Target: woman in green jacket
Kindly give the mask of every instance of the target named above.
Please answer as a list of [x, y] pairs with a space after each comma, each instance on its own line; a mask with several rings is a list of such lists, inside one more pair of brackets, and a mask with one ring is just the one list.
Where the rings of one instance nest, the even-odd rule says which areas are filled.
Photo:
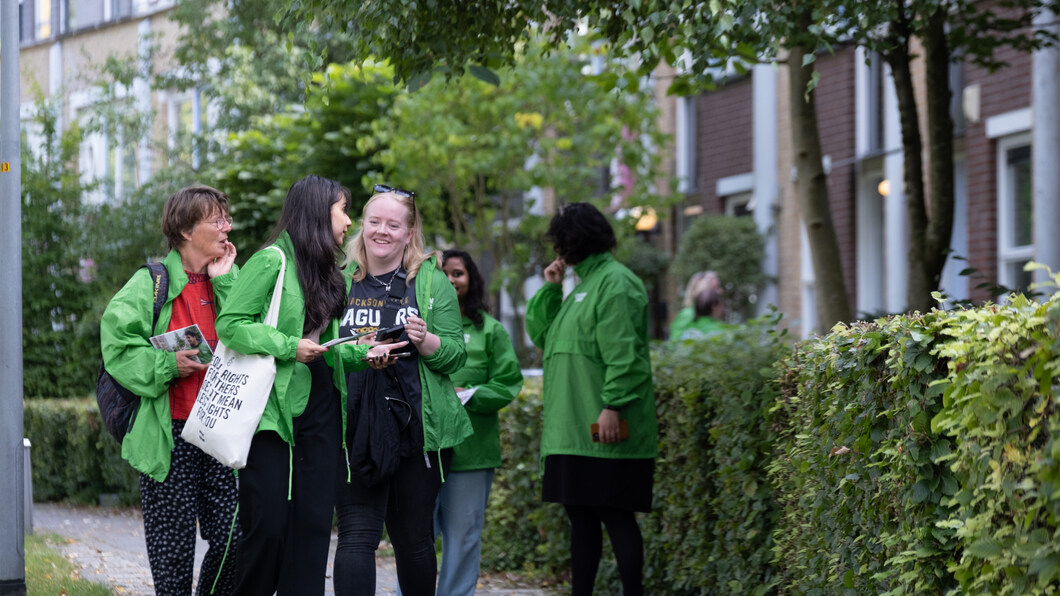
[[[342, 336], [369, 333], [360, 341], [378, 345], [374, 331], [403, 324], [400, 340], [408, 340], [408, 356], [371, 359], [371, 370], [348, 373], [349, 420], [347, 435], [351, 473], [342, 479], [337, 500], [338, 542], [334, 565], [334, 589], [338, 596], [375, 594], [375, 554], [385, 526], [395, 553], [400, 589], [405, 596], [434, 596], [436, 563], [432, 517], [437, 494], [454, 447], [473, 431], [448, 375], [461, 369], [466, 358], [456, 294], [434, 259], [425, 250], [421, 223], [413, 192], [376, 184], [375, 193], [364, 206], [361, 229], [354, 238], [351, 253], [356, 265], [339, 329]], [[399, 349], [385, 343], [373, 349]], [[380, 431], [389, 424], [393, 430], [390, 434]]]
[[122, 442], [122, 456], [139, 472], [145, 539], [156, 594], [185, 596], [192, 591], [196, 527], [210, 546], [201, 565], [198, 593], [229, 594], [235, 575], [235, 564], [225, 557], [226, 545], [239, 537], [230, 535], [237, 502], [236, 481], [230, 470], [180, 437], [208, 366], [195, 359], [199, 349], [171, 352], [154, 348], [149, 337], [197, 324], [207, 341], [216, 346], [215, 320], [217, 308], [222, 306], [239, 269], [234, 264], [237, 249], [226, 239], [231, 227], [228, 196], [207, 186], [193, 186], [177, 191], [163, 206], [162, 229], [171, 249], [163, 261], [169, 290], [153, 328], [155, 286], [151, 275], [142, 267], [110, 301], [101, 320], [101, 347], [106, 370], [122, 385], [142, 397], [134, 421]]
[[[548, 232], [558, 258], [544, 271], [546, 283], [527, 304], [526, 327], [532, 341], [544, 350], [542, 458], [544, 463], [543, 500], [563, 504], [571, 523], [572, 595], [591, 595], [601, 554], [602, 524], [606, 526], [616, 558], [625, 596], [642, 595], [643, 544], [634, 511], [650, 511], [657, 429], [648, 340], [648, 299], [643, 284], [628, 268], [614, 260], [610, 252], [616, 245], [615, 233], [604, 216], [589, 203], [574, 203], [565, 206], [552, 218]], [[561, 286], [567, 265], [572, 265], [580, 280], [565, 300]]]
[[442, 557], [436, 593], [454, 596], [470, 596], [474, 593], [480, 569], [481, 535], [495, 468], [501, 465], [498, 411], [512, 401], [522, 387], [523, 378], [510, 337], [502, 324], [488, 314], [485, 281], [470, 254], [460, 250], [446, 250], [442, 256], [442, 268], [458, 295], [467, 354], [467, 363], [450, 377], [460, 395], [471, 393], [464, 403], [474, 429], [474, 435], [455, 447], [449, 473], [440, 491], [435, 512], [435, 532], [442, 534]]
[[[277, 250], [261, 249], [247, 261], [217, 322], [218, 336], [227, 347], [245, 354], [269, 354], [275, 357], [276, 377], [244, 467], [239, 473], [240, 524], [244, 533], [238, 561], [238, 578], [234, 594], [263, 595], [323, 594], [344, 417], [345, 383], [341, 359], [323, 357], [329, 349], [319, 344], [337, 333], [336, 319], [344, 306], [345, 280], [339, 265], [343, 240], [351, 221], [346, 212], [351, 197], [348, 190], [335, 181], [309, 175], [291, 186], [271, 240], [267, 244], [280, 248], [286, 262], [277, 327], [263, 324], [282, 260]], [[364, 345], [356, 352], [363, 358], [369, 350]]]

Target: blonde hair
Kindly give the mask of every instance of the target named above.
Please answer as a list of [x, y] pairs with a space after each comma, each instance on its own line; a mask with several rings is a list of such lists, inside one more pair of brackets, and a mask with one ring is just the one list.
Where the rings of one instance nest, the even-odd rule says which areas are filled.
[[684, 296], [683, 307], [693, 307], [696, 297], [702, 292], [709, 289], [720, 291], [720, 281], [715, 271], [701, 271], [692, 275], [686, 286]]
[[408, 214], [406, 218], [406, 224], [410, 231], [409, 237], [402, 260], [402, 264], [407, 272], [407, 279], [412, 280], [417, 273], [422, 263], [434, 254], [425, 250], [425, 243], [419, 210], [415, 206], [414, 199], [391, 192], [386, 192], [373, 195], [364, 205], [361, 216], [360, 227], [350, 242], [349, 258], [348, 265], [353, 264], [356, 268], [353, 274], [353, 281], [358, 282], [363, 281], [367, 273], [367, 253], [363, 239], [365, 214], [367, 210], [375, 201], [385, 198], [391, 199], [406, 207]]

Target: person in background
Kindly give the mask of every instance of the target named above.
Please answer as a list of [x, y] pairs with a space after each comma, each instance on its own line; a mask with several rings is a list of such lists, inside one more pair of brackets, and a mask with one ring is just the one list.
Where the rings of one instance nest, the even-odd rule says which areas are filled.
[[[340, 327], [341, 336], [370, 333], [357, 341], [378, 344], [373, 331], [404, 324], [399, 340], [410, 342], [409, 356], [400, 358], [390, 356], [369, 362], [371, 369], [348, 374], [349, 418], [347, 440], [350, 471], [341, 480], [337, 496], [338, 542], [334, 563], [334, 585], [337, 596], [371, 596], [375, 594], [375, 555], [385, 527], [394, 550], [399, 584], [404, 596], [431, 596], [435, 595], [436, 555], [432, 518], [437, 496], [452, 455], [452, 448], [472, 433], [472, 426], [448, 376], [462, 369], [466, 359], [457, 294], [432, 256], [425, 251], [422, 225], [413, 192], [376, 184], [373, 195], [364, 206], [361, 231], [353, 238], [351, 256], [355, 266]], [[391, 436], [373, 432], [392, 420], [367, 418], [368, 411], [400, 421]], [[389, 343], [374, 348], [390, 348]]]
[[163, 206], [162, 229], [171, 250], [163, 261], [168, 277], [168, 295], [153, 328], [155, 286], [149, 271], [141, 267], [111, 300], [101, 319], [101, 348], [106, 370], [121, 384], [142, 398], [132, 425], [122, 443], [122, 456], [139, 472], [145, 541], [156, 595], [186, 595], [192, 592], [197, 528], [209, 545], [201, 566], [196, 594], [229, 594], [235, 575], [234, 553], [239, 537], [233, 522], [237, 503], [237, 485], [232, 471], [180, 437], [208, 367], [197, 360], [198, 348], [174, 352], [153, 348], [150, 337], [196, 324], [209, 342], [216, 346], [215, 318], [238, 274], [235, 246], [227, 240], [231, 225], [228, 196], [208, 186], [191, 186], [175, 192]]
[[442, 535], [442, 556], [436, 593], [454, 596], [470, 596], [475, 592], [481, 559], [481, 536], [495, 468], [501, 465], [498, 411], [512, 401], [522, 387], [523, 378], [511, 340], [505, 328], [488, 313], [485, 282], [475, 263], [466, 251], [448, 250], [442, 254], [442, 268], [456, 292], [459, 301], [467, 359], [464, 367], [449, 375], [458, 392], [473, 392], [465, 403], [474, 431], [473, 435], [455, 447], [449, 473], [440, 491], [435, 512], [435, 531]]
[[[625, 596], [642, 595], [643, 541], [634, 512], [650, 510], [658, 435], [648, 340], [648, 296], [641, 280], [611, 255], [617, 239], [605, 216], [589, 203], [573, 203], [563, 206], [551, 220], [547, 234], [558, 257], [543, 271], [546, 282], [527, 304], [526, 328], [532, 341], [543, 349], [543, 428], [541, 442], [544, 501], [562, 503], [571, 522], [572, 595], [590, 596], [602, 553], [602, 523], [611, 540]], [[562, 284], [567, 266], [571, 266], [580, 280], [565, 299]], [[589, 431], [594, 422], [598, 432]]]
[[683, 340], [704, 338], [728, 328], [727, 324], [723, 322], [725, 307], [723, 297], [720, 289], [709, 285], [702, 288], [694, 298], [694, 311], [695, 317], [678, 339]]
[[[345, 419], [345, 376], [341, 358], [323, 356], [328, 350], [320, 342], [338, 334], [337, 320], [345, 301], [345, 279], [339, 266], [345, 234], [352, 222], [346, 213], [351, 196], [347, 189], [335, 181], [310, 175], [290, 186], [275, 230], [266, 245], [279, 247], [286, 263], [277, 326], [263, 324], [281, 265], [279, 252], [265, 247], [248, 260], [217, 321], [218, 336], [227, 347], [243, 354], [269, 354], [275, 357], [276, 377], [251, 445], [245, 469], [240, 471], [239, 515], [243, 534], [238, 561], [238, 579], [233, 594], [263, 596], [275, 593], [282, 595], [323, 594], [334, 507], [335, 483]], [[360, 357], [375, 355], [364, 345], [355, 350]]]
[[720, 293], [721, 289], [720, 281], [715, 271], [702, 271], [692, 275], [686, 286], [682, 308], [671, 323], [669, 338], [671, 342], [679, 340], [687, 329], [691, 326], [696, 317], [695, 307], [694, 303], [696, 298], [703, 290], [712, 289]]

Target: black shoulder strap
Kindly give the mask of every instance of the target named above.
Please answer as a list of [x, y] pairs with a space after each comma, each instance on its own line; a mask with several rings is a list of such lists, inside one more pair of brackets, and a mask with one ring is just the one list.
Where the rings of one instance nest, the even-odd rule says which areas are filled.
[[143, 266], [148, 268], [152, 278], [153, 296], [153, 317], [152, 330], [159, 319], [161, 310], [167, 299], [168, 295], [168, 272], [163, 263], [157, 262], [152, 263], [150, 262]]

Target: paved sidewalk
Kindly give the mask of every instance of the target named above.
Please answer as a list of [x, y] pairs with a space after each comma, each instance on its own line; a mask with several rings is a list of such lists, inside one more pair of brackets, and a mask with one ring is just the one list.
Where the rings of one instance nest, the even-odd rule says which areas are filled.
[[[54, 533], [66, 538], [66, 544], [59, 547], [63, 555], [81, 569], [81, 578], [113, 586], [116, 595], [149, 596], [154, 594], [143, 535], [143, 522], [139, 509], [117, 509], [73, 506], [49, 503], [35, 503], [32, 518], [34, 530], [37, 534]], [[476, 594], [490, 596], [545, 596], [557, 593], [543, 589], [512, 586], [498, 578], [482, 578]], [[396, 595], [397, 580], [393, 557], [379, 557], [377, 561], [377, 595]], [[332, 562], [337, 538], [333, 532], [325, 588], [326, 594], [333, 594], [332, 577]], [[206, 543], [199, 538], [196, 551], [196, 575], [206, 548]]]

